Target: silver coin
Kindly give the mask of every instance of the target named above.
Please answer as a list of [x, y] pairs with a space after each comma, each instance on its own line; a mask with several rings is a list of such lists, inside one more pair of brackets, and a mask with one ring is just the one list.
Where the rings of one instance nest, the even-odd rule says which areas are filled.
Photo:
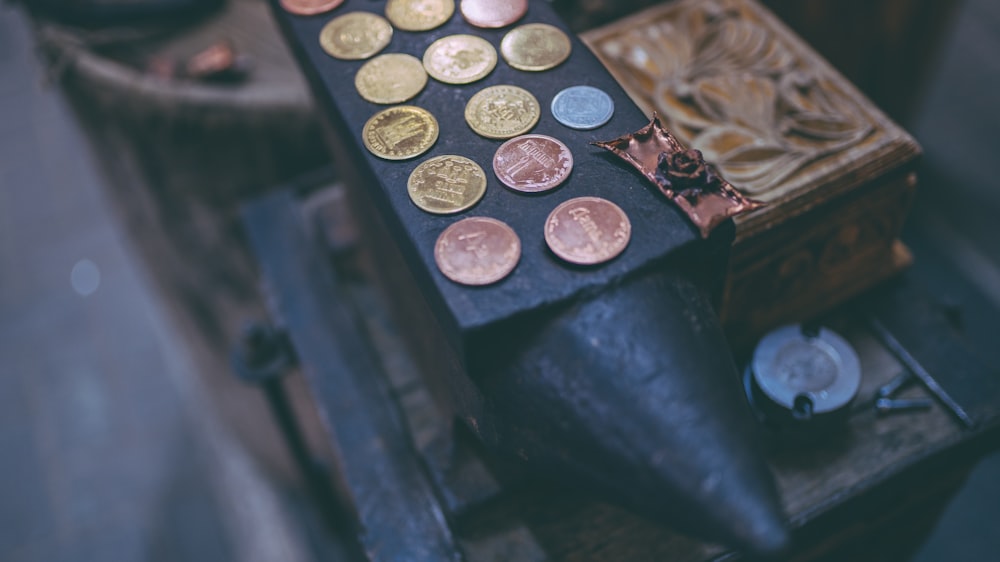
[[551, 105], [551, 110], [555, 119], [565, 126], [576, 129], [585, 130], [597, 128], [607, 123], [611, 118], [614, 112], [614, 104], [612, 99], [606, 92], [594, 87], [581, 85], [567, 88], [559, 92], [553, 99]]

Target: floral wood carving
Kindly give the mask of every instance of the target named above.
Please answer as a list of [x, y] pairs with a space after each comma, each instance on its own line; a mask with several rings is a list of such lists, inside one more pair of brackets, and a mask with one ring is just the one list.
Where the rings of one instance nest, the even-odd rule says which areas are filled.
[[845, 81], [815, 62], [815, 55], [805, 56], [762, 21], [756, 7], [743, 0], [680, 0], [657, 10], [651, 19], [632, 19], [608, 26], [609, 32], [593, 33], [583, 37], [641, 106], [661, 114], [667, 126], [683, 143], [702, 152], [706, 160], [717, 166], [724, 177], [745, 192], [765, 202], [782, 195], [774, 189], [809, 165], [860, 143], [875, 132], [878, 125], [861, 106], [865, 101], [841, 84]]

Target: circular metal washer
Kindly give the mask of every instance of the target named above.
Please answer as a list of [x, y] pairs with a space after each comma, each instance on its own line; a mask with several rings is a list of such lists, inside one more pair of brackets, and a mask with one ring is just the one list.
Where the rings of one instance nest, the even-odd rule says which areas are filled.
[[764, 395], [779, 406], [795, 411], [801, 408], [802, 401], [808, 399], [811, 413], [817, 415], [833, 412], [849, 404], [856, 395], [860, 386], [861, 374], [860, 362], [856, 353], [849, 343], [833, 331], [823, 328], [815, 333], [804, 333], [800, 325], [789, 325], [777, 329], [767, 334], [760, 342], [756, 348], [750, 365], [754, 380]]

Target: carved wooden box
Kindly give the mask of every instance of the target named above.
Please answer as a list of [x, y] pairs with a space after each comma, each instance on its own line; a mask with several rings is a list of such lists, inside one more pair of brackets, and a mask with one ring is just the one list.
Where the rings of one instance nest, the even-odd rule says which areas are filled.
[[659, 5], [583, 34], [582, 38], [646, 113], [657, 112], [681, 141], [703, 153], [731, 183], [768, 206], [736, 219], [737, 229], [721, 313], [734, 344], [743, 345], [766, 329], [787, 321], [800, 320], [824, 311], [899, 271], [909, 263], [909, 253], [897, 240], [916, 181], [913, 169], [921, 150], [912, 137], [885, 116], [851, 84], [765, 8], [753, 0], [680, 0]]

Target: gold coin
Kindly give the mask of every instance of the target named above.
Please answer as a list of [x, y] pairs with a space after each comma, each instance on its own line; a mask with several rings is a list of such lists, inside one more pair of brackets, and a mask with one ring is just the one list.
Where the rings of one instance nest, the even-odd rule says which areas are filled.
[[513, 85], [498, 85], [485, 88], [476, 93], [468, 102], [465, 109], [465, 118], [470, 127], [481, 136], [496, 139], [507, 139], [526, 133], [538, 122], [540, 115], [540, 107], [536, 98], [526, 90]]
[[410, 198], [417, 206], [425, 211], [436, 214], [451, 214], [461, 212], [475, 205], [485, 195], [486, 183], [486, 175], [480, 166], [470, 159], [455, 155], [442, 155], [427, 160], [416, 167], [409, 177], [407, 187]]
[[378, 56], [365, 63], [357, 72], [355, 79], [356, 89], [363, 98], [373, 103], [382, 104], [392, 104], [404, 102], [416, 96], [426, 85], [428, 78], [421, 62], [417, 58], [407, 54], [391, 53]]
[[497, 62], [497, 52], [489, 42], [477, 36], [461, 34], [443, 37], [432, 43], [424, 53], [423, 64], [428, 74], [439, 81], [450, 84], [466, 84], [482, 79], [494, 69]]
[[384, 18], [373, 13], [359, 11], [348, 13], [333, 19], [324, 26], [320, 33], [320, 43], [325, 52], [335, 58], [347, 60], [360, 60], [369, 58], [377, 53], [387, 46], [391, 39], [393, 31], [389, 22]]
[[372, 116], [364, 126], [362, 136], [365, 147], [375, 156], [389, 160], [403, 160], [415, 157], [426, 152], [437, 140], [439, 133], [438, 123], [432, 114], [423, 108], [412, 106], [396, 106], [381, 111]]
[[571, 42], [567, 35], [559, 29], [551, 25], [539, 23], [534, 23], [516, 27], [505, 35], [500, 44], [501, 53], [509, 65], [517, 69], [527, 71], [544, 71], [559, 65], [569, 57], [571, 50]]
[[439, 27], [448, 21], [454, 13], [455, 7], [454, 0], [388, 0], [385, 9], [386, 16], [397, 28], [408, 31], [427, 31]]

